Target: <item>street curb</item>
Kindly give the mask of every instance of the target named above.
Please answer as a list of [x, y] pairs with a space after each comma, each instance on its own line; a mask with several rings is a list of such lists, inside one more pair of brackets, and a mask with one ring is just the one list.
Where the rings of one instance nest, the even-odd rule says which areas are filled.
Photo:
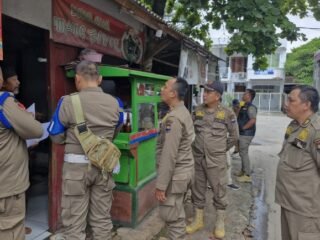
[[247, 226], [244, 230], [242, 234], [243, 234], [246, 240], [252, 239], [256, 239], [258, 240], [263, 239], [267, 239], [267, 229], [266, 225], [268, 224], [268, 207], [265, 202], [265, 181], [264, 170], [260, 168], [254, 170], [254, 173], [252, 174], [253, 180], [251, 189], [252, 199], [252, 203], [250, 207], [249, 217], [249, 222]]

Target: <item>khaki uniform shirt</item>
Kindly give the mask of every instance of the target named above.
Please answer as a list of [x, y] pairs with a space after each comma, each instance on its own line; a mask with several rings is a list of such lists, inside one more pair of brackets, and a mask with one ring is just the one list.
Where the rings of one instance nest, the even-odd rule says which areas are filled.
[[249, 106], [248, 109], [248, 114], [250, 119], [257, 118], [257, 109], [253, 106]]
[[194, 124], [196, 135], [195, 140], [193, 144], [193, 152], [206, 155], [207, 167], [215, 167], [221, 164], [226, 164], [226, 153], [231, 147], [235, 145], [239, 137], [239, 133], [238, 126], [235, 114], [232, 110], [227, 108], [220, 104], [215, 111], [211, 111], [203, 104], [195, 109], [193, 116], [194, 120]]
[[16, 195], [26, 191], [29, 186], [28, 154], [26, 143], [26, 139], [38, 138], [42, 136], [43, 130], [41, 124], [35, 120], [33, 115], [20, 106], [17, 101], [13, 97], [9, 97], [3, 104], [3, 113], [12, 126], [12, 128], [8, 129], [0, 122], [0, 192], [0, 198]]
[[320, 218], [320, 118], [317, 114], [313, 114], [304, 124], [300, 125], [295, 121], [292, 121], [288, 126], [283, 146], [281, 152], [279, 153], [280, 159], [277, 171], [277, 175], [275, 197], [275, 201], [284, 208], [302, 216]]
[[187, 190], [188, 180], [191, 180], [194, 170], [194, 163], [191, 146], [194, 136], [194, 130], [191, 115], [182, 102], [180, 104], [170, 111], [164, 118], [161, 124], [159, 135], [157, 141], [157, 157], [158, 175], [156, 183], [156, 188], [163, 191], [167, 190], [172, 181], [176, 180], [185, 183], [180, 186], [174, 185], [176, 187], [182, 189], [173, 189], [173, 192], [178, 193], [182, 193]]
[[[79, 94], [82, 108], [87, 125], [94, 134], [98, 136], [103, 136], [112, 141], [114, 137], [116, 128], [119, 118], [119, 106], [117, 100], [109, 94], [104, 93], [100, 87], [83, 89]], [[63, 97], [63, 100], [59, 112], [59, 120], [66, 129], [66, 132], [56, 135], [50, 137], [55, 143], [65, 144], [65, 153], [80, 154], [84, 155], [85, 154], [74, 132], [74, 129], [76, 122], [73, 106], [71, 101], [71, 97], [68, 95]]]

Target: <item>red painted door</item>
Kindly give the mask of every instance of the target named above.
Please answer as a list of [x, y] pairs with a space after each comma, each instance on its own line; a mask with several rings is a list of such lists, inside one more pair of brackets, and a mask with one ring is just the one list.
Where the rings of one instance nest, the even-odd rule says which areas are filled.
[[[51, 114], [51, 116], [56, 107], [57, 103], [61, 96], [66, 95], [70, 93], [75, 91], [75, 87], [73, 79], [69, 79], [65, 77], [65, 73], [64, 69], [62, 65], [76, 59], [78, 55], [78, 48], [56, 43], [50, 41], [49, 45], [50, 59], [49, 63], [50, 69], [49, 85]], [[63, 158], [64, 152], [64, 147], [56, 144], [52, 144], [52, 150], [50, 167], [49, 180], [49, 223], [50, 231], [55, 232], [59, 226], [59, 224], [61, 205], [61, 190]]]

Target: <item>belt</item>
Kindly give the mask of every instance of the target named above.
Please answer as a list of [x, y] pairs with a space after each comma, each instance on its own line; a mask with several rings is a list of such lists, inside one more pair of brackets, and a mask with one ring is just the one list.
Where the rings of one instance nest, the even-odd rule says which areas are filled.
[[89, 163], [89, 159], [84, 155], [77, 154], [73, 154], [69, 153], [71, 154], [65, 154], [64, 156], [64, 160], [65, 162], [74, 163]]

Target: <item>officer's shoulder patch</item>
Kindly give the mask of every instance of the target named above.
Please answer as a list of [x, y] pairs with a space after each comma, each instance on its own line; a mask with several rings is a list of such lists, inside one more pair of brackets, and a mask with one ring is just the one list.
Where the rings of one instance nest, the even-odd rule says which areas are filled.
[[196, 107], [193, 113], [193, 114], [195, 118], [195, 120], [202, 120], [205, 114], [205, 109], [203, 105], [200, 105]]
[[309, 129], [307, 128], [302, 128], [302, 129], [299, 133], [297, 138], [301, 141], [306, 142], [309, 136]]
[[165, 125], [165, 129], [166, 133], [170, 132], [171, 130], [172, 125], [172, 121], [171, 120], [167, 120]]
[[171, 130], [172, 125], [174, 121], [173, 117], [171, 116], [172, 117], [169, 116], [165, 121], [165, 129], [166, 133], [170, 132]]
[[205, 114], [206, 113], [202, 110], [199, 110], [195, 111], [195, 116], [198, 117], [203, 117]]
[[225, 111], [223, 110], [219, 110], [216, 115], [215, 117], [220, 120], [224, 120], [225, 118]]

